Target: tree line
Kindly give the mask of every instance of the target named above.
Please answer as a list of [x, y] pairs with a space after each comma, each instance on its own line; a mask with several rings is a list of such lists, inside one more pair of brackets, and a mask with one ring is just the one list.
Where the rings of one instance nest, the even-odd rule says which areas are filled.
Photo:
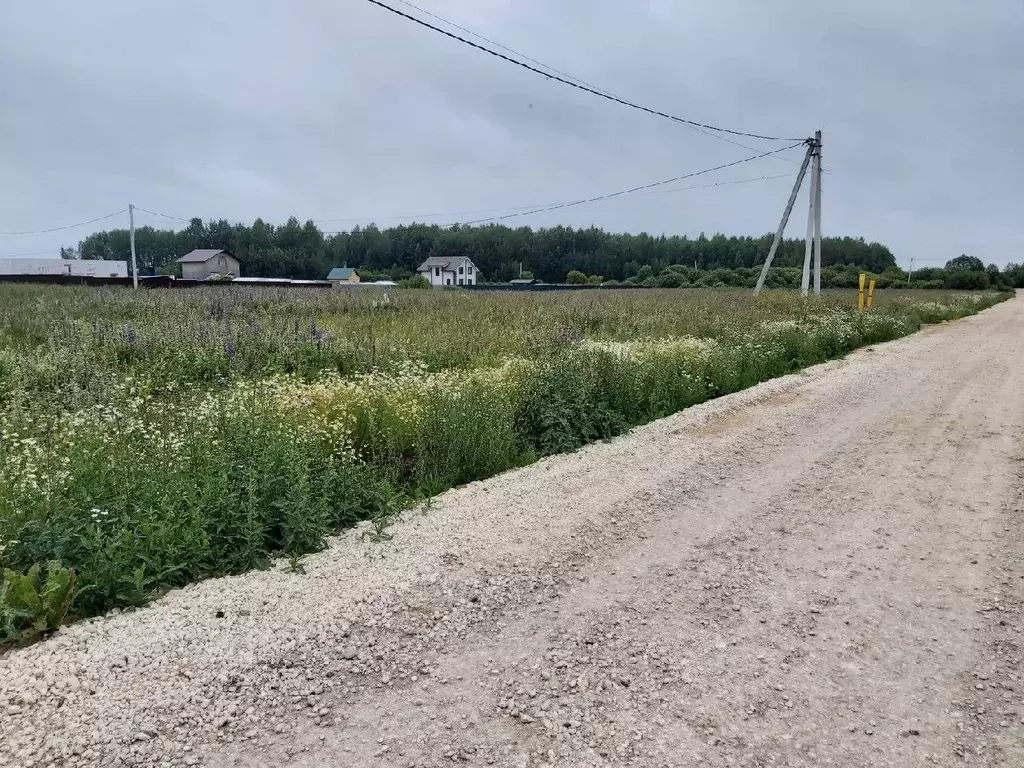
[[[323, 279], [332, 267], [346, 265], [366, 272], [400, 278], [410, 276], [422, 261], [431, 256], [470, 257], [489, 282], [505, 282], [527, 271], [546, 282], [561, 282], [573, 270], [621, 281], [636, 276], [645, 266], [658, 273], [672, 265], [687, 265], [699, 270], [749, 268], [764, 262], [773, 236], [741, 237], [718, 234], [698, 237], [611, 233], [596, 227], [514, 228], [496, 224], [448, 227], [414, 224], [382, 229], [372, 225], [337, 234], [325, 234], [311, 220], [302, 224], [294, 217], [279, 227], [258, 219], [251, 225], [194, 219], [180, 231], [142, 227], [136, 230], [136, 247], [140, 274], [170, 273], [177, 258], [196, 248], [229, 249], [241, 260], [243, 275], [300, 279]], [[858, 238], [826, 238], [823, 245], [824, 265], [852, 264], [878, 273], [896, 264], [892, 253], [885, 246]], [[128, 230], [119, 229], [95, 233], [78, 244], [80, 258], [130, 259]], [[802, 265], [804, 246], [802, 240], [783, 240], [774, 264], [781, 267]]]
[[[416, 224], [381, 229], [373, 224], [342, 233], [324, 233], [313, 221], [299, 222], [294, 216], [281, 226], [258, 219], [251, 225], [194, 218], [181, 230], [142, 227], [136, 230], [136, 248], [140, 274], [174, 274], [176, 259], [195, 248], [228, 249], [240, 259], [244, 276], [323, 280], [333, 266], [354, 266], [363, 278], [385, 277], [400, 280], [411, 277], [420, 263], [430, 256], [471, 257], [487, 282], [504, 282], [525, 275], [547, 282], [621, 282], [655, 285], [751, 285], [769, 250], [773, 235], [755, 237], [718, 235], [697, 237], [612, 233], [596, 227], [515, 228], [497, 224], [446, 227]], [[829, 287], [854, 287], [860, 270], [876, 275], [881, 287], [903, 284], [909, 276], [897, 267], [895, 257], [886, 246], [860, 238], [834, 237], [823, 239], [823, 284]], [[1003, 271], [974, 257], [964, 256], [952, 260], [943, 268], [920, 268], [913, 274], [914, 287], [982, 288], [1024, 286], [1024, 267], [1013, 264]], [[117, 229], [91, 234], [74, 249], [62, 249], [63, 256], [130, 260], [129, 230]], [[784, 238], [777, 253], [769, 283], [777, 287], [797, 287], [804, 254], [804, 241]]]
[[[943, 267], [921, 268], [910, 273], [895, 266], [889, 267], [879, 273], [863, 269], [856, 265], [833, 265], [822, 268], [821, 287], [832, 289], [848, 289], [858, 287], [861, 273], [876, 281], [876, 288], [909, 288], [924, 289], [1007, 290], [1017, 287], [1024, 287], [1024, 266], [1012, 264], [1003, 270], [992, 264], [986, 266], [976, 257], [963, 255], [951, 260]], [[567, 274], [566, 283], [581, 285], [610, 285], [621, 284], [668, 288], [693, 287], [732, 287], [753, 289], [761, 271], [760, 267], [718, 268], [707, 270], [697, 270], [685, 265], [671, 265], [658, 272], [645, 265], [636, 275], [624, 281], [607, 280], [602, 275], [590, 275], [574, 270]], [[766, 283], [767, 288], [797, 289], [801, 285], [802, 267], [779, 267], [770, 270]]]

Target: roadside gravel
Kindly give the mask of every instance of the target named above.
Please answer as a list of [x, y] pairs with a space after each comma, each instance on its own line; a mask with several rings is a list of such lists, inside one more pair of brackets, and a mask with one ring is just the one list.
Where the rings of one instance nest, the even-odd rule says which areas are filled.
[[1024, 304], [1019, 300], [684, 412], [612, 441], [449, 492], [428, 508], [407, 511], [387, 541], [375, 541], [366, 527], [340, 535], [298, 575], [283, 568], [210, 581], [174, 592], [143, 609], [75, 624], [45, 642], [0, 657], [0, 766], [436, 766], [453, 764], [516, 766], [813, 766], [1024, 765], [1024, 686], [1022, 660], [1024, 577]]

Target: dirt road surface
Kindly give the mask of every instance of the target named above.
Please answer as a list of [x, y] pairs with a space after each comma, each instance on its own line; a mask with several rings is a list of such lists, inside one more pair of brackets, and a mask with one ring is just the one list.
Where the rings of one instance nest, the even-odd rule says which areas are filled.
[[386, 541], [349, 531], [308, 561], [305, 576], [278, 570], [205, 583], [172, 593], [146, 609], [76, 625], [45, 642], [0, 659], [0, 765], [415, 766], [898, 766], [1024, 766], [1024, 451], [1024, 300], [1017, 301], [695, 408], [617, 439], [448, 493], [427, 508], [407, 513]]

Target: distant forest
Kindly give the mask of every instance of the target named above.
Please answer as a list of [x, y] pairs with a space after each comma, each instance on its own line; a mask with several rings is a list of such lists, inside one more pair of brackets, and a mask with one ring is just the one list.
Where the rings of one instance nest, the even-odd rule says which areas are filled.
[[[423, 260], [431, 256], [469, 256], [489, 282], [505, 282], [519, 276], [521, 269], [546, 282], [563, 282], [571, 270], [619, 281], [637, 276], [645, 266], [647, 274], [659, 274], [672, 264], [705, 270], [753, 267], [765, 261], [773, 236], [739, 237], [717, 234], [711, 237], [659, 236], [610, 233], [595, 227], [512, 228], [500, 225], [442, 227], [418, 224], [382, 229], [372, 225], [346, 233], [326, 235], [311, 221], [302, 224], [294, 217], [278, 227], [258, 219], [250, 226], [194, 218], [186, 228], [178, 231], [142, 227], [136, 230], [136, 247], [140, 274], [172, 273], [175, 259], [196, 248], [222, 248], [234, 252], [241, 262], [243, 275], [300, 279], [324, 279], [331, 268], [346, 265], [372, 274], [387, 274], [396, 278], [409, 277]], [[824, 265], [852, 265], [878, 273], [896, 265], [893, 254], [882, 244], [846, 237], [823, 240]], [[118, 229], [90, 235], [75, 249], [65, 249], [65, 254], [83, 258], [130, 259], [128, 230]], [[784, 240], [773, 265], [789, 268], [803, 264], [804, 241]]]
[[[698, 237], [611, 233], [595, 227], [513, 228], [501, 225], [439, 227], [435, 225], [405, 225], [381, 230], [373, 225], [343, 233], [324, 234], [311, 220], [302, 225], [294, 216], [280, 227], [258, 219], [250, 226], [194, 218], [186, 228], [177, 231], [143, 227], [136, 230], [136, 247], [140, 274], [178, 274], [174, 260], [195, 248], [219, 248], [232, 251], [241, 261], [243, 276], [322, 280], [334, 266], [356, 267], [363, 280], [386, 277], [401, 281], [410, 277], [427, 256], [470, 257], [480, 270], [485, 282], [497, 283], [524, 276], [547, 282], [631, 283], [668, 287], [752, 286], [771, 245], [772, 235], [736, 237], [720, 234]], [[906, 286], [908, 278], [886, 246], [857, 237], [823, 239], [823, 287], [839, 288], [856, 286], [858, 272], [865, 271], [879, 277], [879, 287]], [[948, 261], [945, 267], [921, 267], [913, 273], [913, 287], [974, 289], [1024, 287], [1024, 267], [1012, 263], [1004, 270], [963, 254]], [[130, 259], [129, 231], [119, 229], [91, 234], [75, 248], [62, 248], [62, 256], [74, 258]], [[803, 240], [787, 239], [781, 245], [768, 280], [768, 287], [798, 287], [804, 254]]]

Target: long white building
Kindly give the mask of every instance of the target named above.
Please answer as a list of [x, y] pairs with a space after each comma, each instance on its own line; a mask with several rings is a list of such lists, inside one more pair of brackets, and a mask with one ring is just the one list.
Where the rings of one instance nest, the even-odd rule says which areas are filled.
[[53, 276], [64, 275], [86, 277], [128, 277], [127, 261], [107, 260], [73, 260], [54, 258], [0, 258], [0, 276], [25, 275], [42, 275]]

